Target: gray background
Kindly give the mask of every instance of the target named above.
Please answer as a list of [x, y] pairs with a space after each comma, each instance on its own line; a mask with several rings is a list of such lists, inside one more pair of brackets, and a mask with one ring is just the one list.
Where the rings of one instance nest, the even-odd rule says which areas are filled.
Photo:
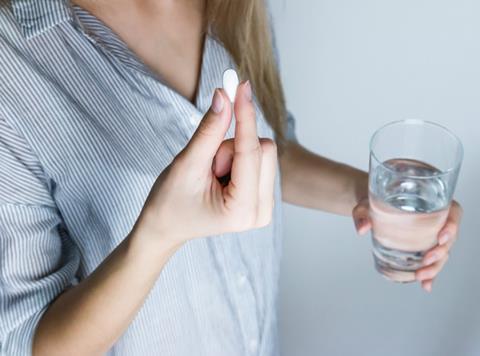
[[398, 285], [387, 282], [375, 273], [372, 264], [369, 238], [357, 238], [350, 219], [285, 205], [285, 233], [281, 285], [280, 322], [283, 354], [287, 356], [321, 355], [446, 356], [480, 355], [480, 262], [478, 255], [480, 244], [480, 216], [477, 203], [480, 197], [480, 2], [476, 0], [445, 1], [441, 0], [271, 0], [281, 60], [282, 72], [289, 108], [297, 118], [297, 135], [304, 145], [320, 154], [366, 169], [368, 161], [368, 141], [374, 130], [386, 122], [406, 118], [428, 119], [445, 125], [457, 133], [464, 142], [466, 155], [456, 197], [464, 205], [465, 213], [460, 239], [452, 252], [448, 265], [434, 286], [433, 294], [427, 295], [417, 285]]

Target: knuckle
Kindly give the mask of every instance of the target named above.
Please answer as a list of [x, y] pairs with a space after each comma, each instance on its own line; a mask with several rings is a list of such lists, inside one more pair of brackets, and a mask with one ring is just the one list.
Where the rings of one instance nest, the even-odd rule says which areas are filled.
[[261, 157], [262, 153], [262, 149], [258, 140], [256, 141], [246, 145], [242, 145], [242, 146], [236, 149], [236, 153], [239, 154], [243, 154], [256, 156]]
[[437, 248], [434, 248], [434, 249], [427, 252], [423, 257], [424, 260], [434, 259], [438, 261], [440, 253], [439, 255]]
[[444, 245], [437, 247], [437, 253], [441, 256], [439, 257], [443, 257], [448, 254], [448, 247]]
[[196, 136], [204, 139], [208, 139], [213, 136], [213, 134], [212, 129], [208, 127], [208, 124], [204, 124], [197, 129]]
[[368, 218], [368, 206], [367, 206], [363, 204], [357, 204], [352, 210], [352, 215], [355, 216], [361, 216], [366, 215]]
[[201, 137], [208, 138], [215, 135], [217, 130], [216, 129], [215, 125], [209, 120], [203, 119], [197, 129], [196, 135]]
[[277, 152], [277, 146], [274, 140], [266, 138], [261, 138], [260, 141], [260, 145], [264, 154], [272, 154]]
[[254, 208], [243, 206], [245, 207], [238, 207], [231, 215], [230, 220], [230, 224], [235, 232], [239, 232], [248, 230], [256, 227], [257, 222], [257, 218], [256, 209]]
[[262, 148], [259, 141], [258, 140], [253, 144], [252, 145], [252, 152], [259, 155], [259, 157], [262, 153]]

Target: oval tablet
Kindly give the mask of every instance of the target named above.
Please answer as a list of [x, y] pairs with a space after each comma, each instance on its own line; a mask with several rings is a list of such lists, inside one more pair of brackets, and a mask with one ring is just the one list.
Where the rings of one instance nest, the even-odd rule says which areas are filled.
[[233, 69], [227, 69], [223, 74], [223, 88], [226, 92], [232, 104], [235, 100], [236, 93], [239, 82], [238, 76], [235, 70]]

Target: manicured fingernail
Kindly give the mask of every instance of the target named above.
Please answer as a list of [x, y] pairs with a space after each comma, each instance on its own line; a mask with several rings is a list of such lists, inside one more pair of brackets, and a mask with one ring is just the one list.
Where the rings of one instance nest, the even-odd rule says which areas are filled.
[[446, 244], [450, 239], [450, 235], [448, 233], [444, 233], [444, 234], [440, 236], [439, 240], [439, 244], [442, 245]]
[[423, 265], [426, 266], [430, 265], [437, 261], [438, 260], [438, 256], [435, 254], [433, 254], [431, 255], [423, 261]]
[[248, 79], [245, 83], [245, 89], [246, 87], [245, 94], [246, 98], [250, 103], [252, 100], [252, 90], [251, 85], [249, 80]]
[[432, 285], [431, 284], [427, 284], [424, 289], [427, 291], [425, 292], [431, 293], [432, 289]]
[[224, 107], [224, 101], [223, 97], [218, 89], [216, 89], [213, 96], [212, 105], [211, 107], [214, 112], [218, 114], [218, 113], [222, 112], [222, 111]]
[[361, 218], [359, 218], [356, 222], [356, 228], [358, 233], [360, 233], [360, 231], [364, 223], [365, 219]]

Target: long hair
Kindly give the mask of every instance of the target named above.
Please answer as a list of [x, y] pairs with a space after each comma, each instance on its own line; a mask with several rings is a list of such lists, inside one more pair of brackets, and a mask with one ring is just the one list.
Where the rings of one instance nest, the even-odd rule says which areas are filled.
[[258, 101], [268, 122], [275, 133], [277, 144], [281, 150], [285, 140], [285, 121], [286, 115], [284, 94], [273, 50], [271, 30], [265, 0], [206, 0], [206, 24], [213, 32], [232, 56], [238, 67], [239, 73], [242, 78], [249, 78]]

